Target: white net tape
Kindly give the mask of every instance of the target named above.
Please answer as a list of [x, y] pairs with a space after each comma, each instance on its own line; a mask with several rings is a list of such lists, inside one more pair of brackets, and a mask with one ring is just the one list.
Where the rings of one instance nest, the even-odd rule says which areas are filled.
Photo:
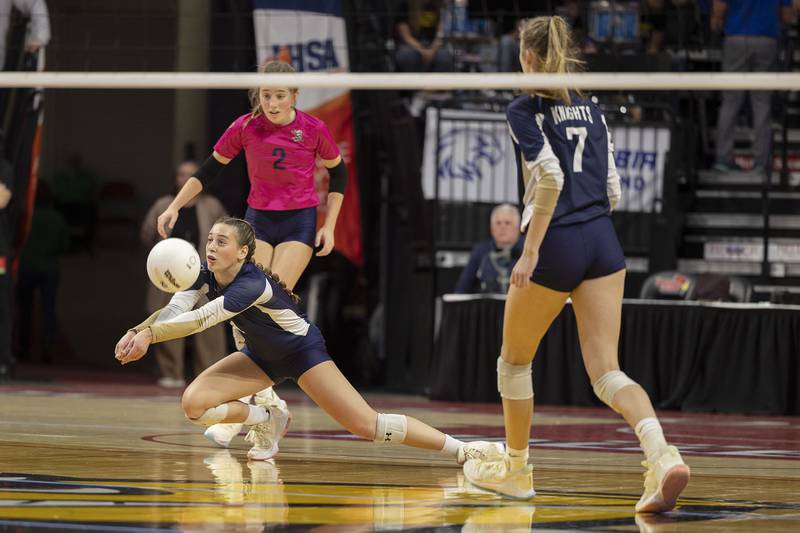
[[463, 73], [311, 73], [285, 74], [170, 72], [2, 72], [0, 76], [0, 87], [24, 87], [106, 89], [243, 89], [260, 86], [284, 86], [301, 88], [462, 90], [469, 89], [553, 89], [565, 87], [578, 89], [601, 90], [653, 91], [670, 90], [800, 90], [800, 73], [590, 73], [568, 74]]

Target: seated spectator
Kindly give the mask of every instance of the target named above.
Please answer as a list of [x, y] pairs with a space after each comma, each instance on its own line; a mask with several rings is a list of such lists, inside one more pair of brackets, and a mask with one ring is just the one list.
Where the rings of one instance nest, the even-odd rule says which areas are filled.
[[472, 249], [469, 261], [462, 272], [455, 289], [454, 293], [507, 293], [511, 271], [522, 253], [523, 247], [523, 240], [520, 236], [520, 215], [518, 210], [515, 206], [508, 204], [501, 204], [493, 209], [490, 219], [490, 230], [492, 238], [477, 244]]
[[453, 58], [447, 49], [443, 47], [442, 34], [442, 20], [441, 16], [442, 0], [409, 0], [399, 5], [396, 27], [396, 35], [397, 43], [395, 60], [397, 72], [421, 72], [425, 71], [440, 72], [449, 72], [453, 70]]

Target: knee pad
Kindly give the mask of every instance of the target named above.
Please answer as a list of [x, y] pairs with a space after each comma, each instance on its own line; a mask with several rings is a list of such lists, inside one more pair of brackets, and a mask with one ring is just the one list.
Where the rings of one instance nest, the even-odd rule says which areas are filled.
[[402, 443], [405, 439], [407, 431], [407, 418], [405, 415], [389, 414], [383, 414], [379, 413], [377, 419], [376, 432], [374, 442], [379, 443]]
[[631, 379], [623, 372], [618, 370], [608, 372], [596, 380], [592, 385], [594, 391], [598, 398], [615, 411], [619, 412], [613, 403], [614, 397], [618, 391], [630, 385], [636, 385], [636, 382]]
[[189, 421], [197, 425], [204, 426], [210, 426], [222, 422], [228, 414], [228, 407], [227, 403], [211, 408], [210, 408], [203, 412], [198, 418], [194, 419], [187, 417]]
[[501, 356], [497, 361], [497, 374], [498, 390], [502, 398], [513, 400], [526, 400], [532, 398], [534, 395], [533, 391], [531, 363], [523, 365], [515, 365], [505, 362]]

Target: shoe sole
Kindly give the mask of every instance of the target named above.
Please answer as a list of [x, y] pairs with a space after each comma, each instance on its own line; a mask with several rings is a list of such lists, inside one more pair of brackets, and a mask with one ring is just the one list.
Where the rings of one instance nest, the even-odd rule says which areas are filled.
[[525, 495], [520, 495], [510, 494], [489, 486], [482, 486], [472, 481], [467, 478], [467, 484], [473, 488], [477, 489], [481, 491], [499, 495], [505, 498], [521, 501], [526, 501], [532, 499], [537, 495], [534, 489], [529, 493]]
[[690, 476], [690, 468], [685, 464], [675, 466], [668, 471], [662, 481], [658, 496], [636, 511], [642, 513], [659, 513], [671, 510], [675, 507], [678, 498], [681, 493], [688, 483]]

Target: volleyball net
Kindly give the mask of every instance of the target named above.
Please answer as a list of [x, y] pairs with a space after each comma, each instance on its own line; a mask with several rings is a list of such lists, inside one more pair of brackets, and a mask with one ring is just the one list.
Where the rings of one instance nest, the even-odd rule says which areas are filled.
[[[331, 128], [351, 165], [354, 192], [342, 215], [350, 232], [337, 239], [346, 258], [363, 265], [363, 237], [381, 217], [380, 207], [398, 194], [409, 209], [414, 240], [431, 242], [429, 263], [446, 268], [463, 266], [470, 245], [486, 235], [489, 211], [499, 203], [519, 203], [516, 163], [504, 113], [506, 104], [523, 91], [567, 88], [584, 91], [602, 108], [615, 144], [615, 159], [622, 183], [622, 196], [615, 219], [632, 270], [646, 271], [677, 264], [689, 269], [726, 269], [730, 273], [760, 275], [782, 264], [785, 276], [800, 275], [800, 225], [790, 206], [800, 179], [800, 123], [796, 123], [800, 73], [598, 73], [554, 74], [488, 73], [373, 73], [317, 72], [282, 74], [176, 72], [5, 72], [0, 75], [0, 88], [46, 94], [47, 119], [42, 132], [40, 175], [48, 182], [61, 174], [73, 154], [89, 153], [101, 196], [99, 220], [129, 221], [128, 244], [136, 242], [134, 228], [147, 204], [167, 189], [172, 167], [181, 159], [205, 159], [216, 139], [234, 118], [250, 110], [245, 90], [258, 86], [293, 87], [300, 89], [298, 107], [321, 117]], [[721, 105], [727, 94], [743, 99], [728, 126], [732, 150], [727, 169], [716, 167]], [[769, 95], [768, 154], [757, 154], [754, 122], [757, 114], [747, 95]], [[246, 173], [240, 181], [230, 180], [214, 189], [236, 213], [246, 195]], [[321, 170], [318, 180], [323, 206], [326, 175]], [[377, 186], [374, 176], [390, 176], [385, 184]]]

